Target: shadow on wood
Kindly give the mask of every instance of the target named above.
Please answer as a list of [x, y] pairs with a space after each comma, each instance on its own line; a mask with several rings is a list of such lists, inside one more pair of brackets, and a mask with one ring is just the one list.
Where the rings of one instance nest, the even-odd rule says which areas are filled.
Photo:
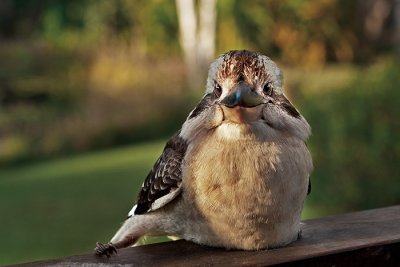
[[259, 251], [238, 251], [200, 246], [183, 240], [124, 249], [120, 250], [117, 255], [110, 258], [99, 258], [92, 254], [67, 257], [62, 259], [22, 264], [17, 266], [136, 266], [277, 266], [400, 266], [400, 205], [384, 208], [364, 211], [305, 221], [303, 227], [302, 238], [288, 246], [283, 248]]

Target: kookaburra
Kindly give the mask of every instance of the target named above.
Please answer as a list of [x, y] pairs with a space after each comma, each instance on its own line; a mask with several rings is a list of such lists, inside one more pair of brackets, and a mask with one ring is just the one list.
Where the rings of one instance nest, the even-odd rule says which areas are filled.
[[310, 190], [309, 176], [312, 170], [312, 159], [305, 143], [311, 132], [310, 126], [305, 119], [283, 94], [282, 87], [282, 73], [276, 64], [268, 57], [255, 52], [243, 51], [231, 51], [220, 56], [210, 65], [205, 94], [201, 101], [190, 113], [179, 131], [167, 142], [163, 152], [146, 178], [144, 182], [136, 202], [122, 226], [108, 244], [97, 243], [96, 254], [109, 256], [118, 249], [135, 244], [143, 235], [163, 235], [176, 236], [199, 244], [230, 249], [255, 250], [284, 246], [297, 239], [300, 232], [300, 218], [305, 198]]

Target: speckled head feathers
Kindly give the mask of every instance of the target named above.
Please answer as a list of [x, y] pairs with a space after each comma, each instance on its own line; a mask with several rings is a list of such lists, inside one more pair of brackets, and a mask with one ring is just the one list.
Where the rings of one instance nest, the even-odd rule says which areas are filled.
[[282, 94], [282, 73], [278, 66], [268, 57], [256, 52], [244, 50], [233, 50], [221, 55], [211, 64], [208, 75], [206, 94], [212, 92], [216, 82], [219, 83], [223, 83], [227, 80], [234, 83], [245, 81], [253, 85], [263, 84], [267, 82], [272, 82], [276, 93], [278, 94]]

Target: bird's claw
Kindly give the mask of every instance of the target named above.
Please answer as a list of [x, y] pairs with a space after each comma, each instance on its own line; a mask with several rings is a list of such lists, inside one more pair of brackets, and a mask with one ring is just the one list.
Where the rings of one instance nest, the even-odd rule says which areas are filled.
[[99, 242], [96, 243], [95, 254], [98, 256], [103, 256], [103, 255], [107, 256], [108, 259], [112, 254], [117, 253], [117, 250], [115, 246], [110, 242], [106, 244], [103, 244]]
[[297, 237], [297, 241], [298, 240], [302, 238], [302, 230], [299, 230]]

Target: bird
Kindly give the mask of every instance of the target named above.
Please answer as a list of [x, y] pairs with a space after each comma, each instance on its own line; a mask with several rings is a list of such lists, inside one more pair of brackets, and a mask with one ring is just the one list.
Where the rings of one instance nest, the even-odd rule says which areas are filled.
[[204, 96], [194, 109], [190, 112], [182, 126], [167, 142], [162, 153], [145, 179], [134, 206], [118, 231], [108, 243], [96, 243], [95, 255], [111, 257], [118, 249], [134, 245], [141, 237], [162, 235], [173, 236], [202, 245], [227, 249], [250, 250], [260, 250], [286, 246], [300, 237], [301, 229], [301, 214], [306, 196], [310, 193], [311, 185], [310, 178], [313, 168], [312, 158], [306, 143], [311, 133], [311, 128], [306, 120], [283, 93], [283, 73], [274, 61], [261, 53], [245, 50], [233, 50], [219, 56], [210, 66]]

